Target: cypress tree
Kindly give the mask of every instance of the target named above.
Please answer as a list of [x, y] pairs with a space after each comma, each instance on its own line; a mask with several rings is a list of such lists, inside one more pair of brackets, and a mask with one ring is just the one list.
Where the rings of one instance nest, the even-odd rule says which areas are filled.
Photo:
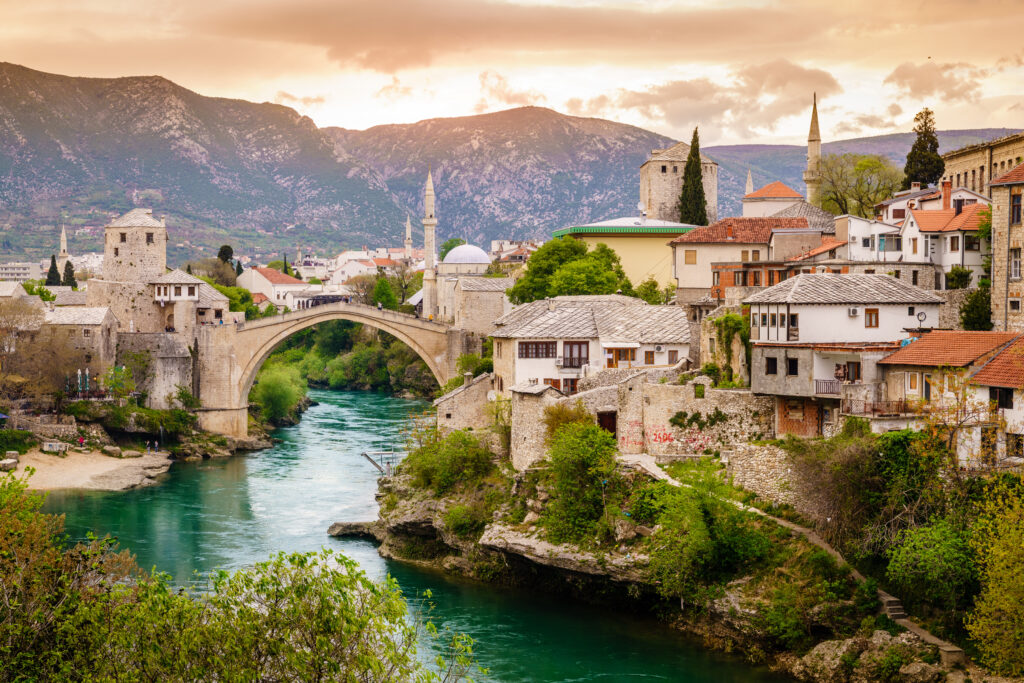
[[942, 177], [944, 170], [944, 162], [938, 151], [939, 144], [937, 138], [933, 113], [930, 109], [925, 108], [915, 116], [915, 125], [913, 129], [917, 136], [906, 158], [904, 183], [902, 189], [909, 189], [911, 182], [919, 182], [924, 186], [938, 182]]
[[61, 276], [56, 264], [55, 255], [51, 254], [51, 261], [45, 282], [45, 287], [56, 286], [61, 286]]
[[237, 262], [236, 263], [236, 276], [238, 276], [242, 275], [243, 271], [240, 261], [239, 261]]
[[290, 274], [286, 255], [284, 255], [283, 258], [283, 265], [282, 270], [283, 274], [288, 275]]
[[74, 269], [70, 261], [66, 261], [64, 271], [62, 285], [68, 287], [77, 288], [77, 282], [75, 278]]
[[192, 271], [191, 264], [187, 264], [186, 268], [186, 272], [191, 275], [192, 273]]
[[684, 169], [684, 178], [679, 203], [680, 222], [692, 225], [708, 225], [706, 206], [706, 199], [703, 188], [698, 129], [695, 127], [692, 138], [689, 152]]

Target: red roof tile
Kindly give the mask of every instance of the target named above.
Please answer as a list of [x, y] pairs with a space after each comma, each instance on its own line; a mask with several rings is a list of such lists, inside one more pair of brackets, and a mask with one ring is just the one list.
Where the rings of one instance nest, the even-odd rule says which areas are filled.
[[268, 297], [262, 293], [258, 292], [252, 293], [252, 300], [254, 304], [260, 304], [264, 302], [269, 301]]
[[669, 244], [682, 243], [768, 243], [773, 230], [800, 229], [807, 229], [809, 226], [806, 218], [750, 217], [732, 217], [722, 219], [710, 225], [697, 228], [672, 240]]
[[802, 195], [779, 181], [775, 181], [743, 197], [744, 199], [749, 198], [790, 198], [803, 199]]
[[811, 249], [789, 260], [796, 261], [805, 260], [814, 256], [830, 251], [846, 244], [846, 242], [832, 238], [827, 238], [822, 241], [821, 245]]
[[258, 267], [254, 269], [272, 284], [304, 284], [302, 280], [297, 279], [291, 276], [285, 274], [275, 269], [263, 267]]
[[880, 360], [878, 364], [897, 365], [910, 365], [934, 367], [946, 366], [955, 367], [965, 367], [973, 364], [999, 349], [1017, 337], [1019, 333], [1013, 332], [947, 331], [939, 330], [927, 333], [894, 353]]
[[912, 209], [911, 213], [921, 232], [948, 232], [961, 230], [966, 231], [977, 230], [981, 221], [981, 213], [988, 205], [977, 203], [964, 206], [960, 214], [956, 214], [955, 209], [926, 210]]
[[1020, 164], [1006, 173], [991, 181], [990, 185], [1017, 184], [1024, 183], [1024, 164]]
[[374, 265], [381, 267], [388, 267], [392, 266], [397, 265], [395, 261], [390, 259], [384, 258], [373, 258], [372, 261]]
[[1020, 337], [993, 357], [977, 372], [973, 376], [971, 381], [976, 384], [999, 387], [1024, 388], [1024, 337]]

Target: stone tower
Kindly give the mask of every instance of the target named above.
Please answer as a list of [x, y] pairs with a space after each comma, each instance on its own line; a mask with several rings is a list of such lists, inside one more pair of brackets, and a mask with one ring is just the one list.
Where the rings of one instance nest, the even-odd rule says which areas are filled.
[[[640, 198], [649, 218], [675, 222], [679, 221], [679, 200], [683, 183], [685, 164], [691, 148], [688, 144], [681, 142], [667, 149], [652, 150], [650, 158], [640, 167]], [[709, 223], [717, 220], [718, 164], [701, 154], [701, 173], [706, 202], [706, 209]]]
[[818, 206], [820, 201], [821, 138], [819, 128], [815, 92], [813, 103], [807, 150], [807, 167], [803, 175], [806, 187], [806, 201], [813, 205]]
[[404, 244], [404, 257], [407, 261], [411, 261], [412, 257], [413, 244], [412, 237], [412, 231], [410, 218], [407, 216], [405, 228], [406, 230]]
[[748, 172], [746, 180], [745, 191], [745, 195], [753, 194], [754, 188], [751, 171], [748, 167]]
[[56, 258], [58, 269], [62, 276], [63, 277], [65, 266], [70, 257], [67, 239], [66, 229], [62, 224], [59, 249], [59, 253]]
[[148, 283], [166, 274], [166, 254], [167, 232], [164, 220], [153, 217], [151, 209], [138, 209], [132, 210], [108, 224], [105, 228], [103, 279], [112, 282]]
[[435, 263], [435, 232], [437, 221], [435, 215], [435, 196], [431, 172], [429, 169], [426, 182], [424, 196], [424, 215], [422, 221], [424, 229], [424, 271], [423, 282], [422, 315], [429, 319], [435, 319], [438, 315]]

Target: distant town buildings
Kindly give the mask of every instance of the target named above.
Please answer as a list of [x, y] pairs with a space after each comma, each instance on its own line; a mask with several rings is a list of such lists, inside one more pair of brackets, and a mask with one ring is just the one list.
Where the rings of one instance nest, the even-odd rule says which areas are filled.
[[993, 180], [1007, 173], [1024, 161], [1024, 133], [1017, 133], [997, 139], [972, 145], [948, 152], [942, 156], [945, 163], [943, 179], [952, 182], [954, 187], [963, 187], [993, 199], [992, 188]]

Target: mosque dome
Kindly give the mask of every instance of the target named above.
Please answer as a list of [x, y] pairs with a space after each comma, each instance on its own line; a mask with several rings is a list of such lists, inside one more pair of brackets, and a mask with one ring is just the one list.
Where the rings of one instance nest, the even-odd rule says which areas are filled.
[[491, 260], [487, 254], [480, 248], [476, 246], [468, 244], [462, 244], [450, 250], [446, 255], [442, 262], [445, 264], [490, 264]]

